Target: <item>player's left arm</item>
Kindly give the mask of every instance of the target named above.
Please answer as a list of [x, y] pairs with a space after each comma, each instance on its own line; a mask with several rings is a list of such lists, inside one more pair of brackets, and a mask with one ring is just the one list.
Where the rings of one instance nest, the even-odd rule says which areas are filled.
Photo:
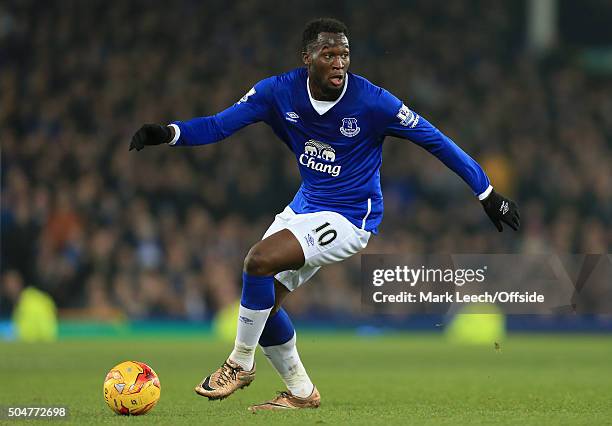
[[410, 140], [422, 147], [435, 156], [464, 180], [471, 188], [480, 201], [486, 213], [500, 233], [503, 229], [502, 222], [506, 224], [516, 231], [520, 226], [520, 216], [518, 208], [515, 202], [496, 192], [493, 188], [485, 172], [479, 164], [448, 137], [421, 116], [407, 107], [396, 97], [385, 91], [381, 96], [382, 102], [381, 109], [386, 126], [384, 130], [384, 134]]

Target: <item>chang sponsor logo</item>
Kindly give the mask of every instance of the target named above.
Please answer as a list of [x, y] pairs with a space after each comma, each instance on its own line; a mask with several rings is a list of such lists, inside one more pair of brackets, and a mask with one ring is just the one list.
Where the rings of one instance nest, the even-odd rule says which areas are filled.
[[332, 164], [331, 163], [335, 162], [336, 156], [335, 150], [329, 144], [311, 139], [305, 143], [304, 153], [299, 156], [299, 163], [304, 166], [317, 171], [330, 174], [332, 176], [336, 177], [340, 174], [341, 166]]

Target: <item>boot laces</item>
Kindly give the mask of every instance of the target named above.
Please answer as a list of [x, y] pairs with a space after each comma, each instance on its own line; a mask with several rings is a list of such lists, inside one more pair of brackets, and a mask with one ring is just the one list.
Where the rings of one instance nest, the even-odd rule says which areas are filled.
[[237, 380], [237, 373], [239, 372], [239, 368], [234, 368], [230, 366], [226, 361], [221, 367], [221, 371], [217, 380], [217, 385], [223, 386], [232, 381]]

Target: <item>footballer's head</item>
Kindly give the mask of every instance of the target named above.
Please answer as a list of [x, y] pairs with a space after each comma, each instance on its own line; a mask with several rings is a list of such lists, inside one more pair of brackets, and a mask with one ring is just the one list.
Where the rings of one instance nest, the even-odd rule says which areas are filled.
[[313, 94], [318, 100], [335, 100], [343, 90], [350, 61], [348, 30], [345, 24], [333, 18], [321, 18], [309, 22], [305, 27], [302, 38], [302, 59], [307, 68]]

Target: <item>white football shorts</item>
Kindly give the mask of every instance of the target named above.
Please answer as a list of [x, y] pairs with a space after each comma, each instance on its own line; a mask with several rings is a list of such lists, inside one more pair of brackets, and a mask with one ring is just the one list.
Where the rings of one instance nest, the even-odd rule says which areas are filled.
[[362, 250], [367, 246], [371, 233], [355, 226], [347, 219], [338, 213], [329, 211], [324, 211], [312, 213], [296, 214], [288, 205], [281, 213], [277, 214], [274, 221], [265, 233], [262, 240], [283, 229], [287, 229], [294, 234], [301, 246], [304, 254], [305, 262], [301, 269], [284, 271], [276, 274], [275, 278], [292, 291], [310, 279], [322, 266], [332, 264], [346, 259]]

